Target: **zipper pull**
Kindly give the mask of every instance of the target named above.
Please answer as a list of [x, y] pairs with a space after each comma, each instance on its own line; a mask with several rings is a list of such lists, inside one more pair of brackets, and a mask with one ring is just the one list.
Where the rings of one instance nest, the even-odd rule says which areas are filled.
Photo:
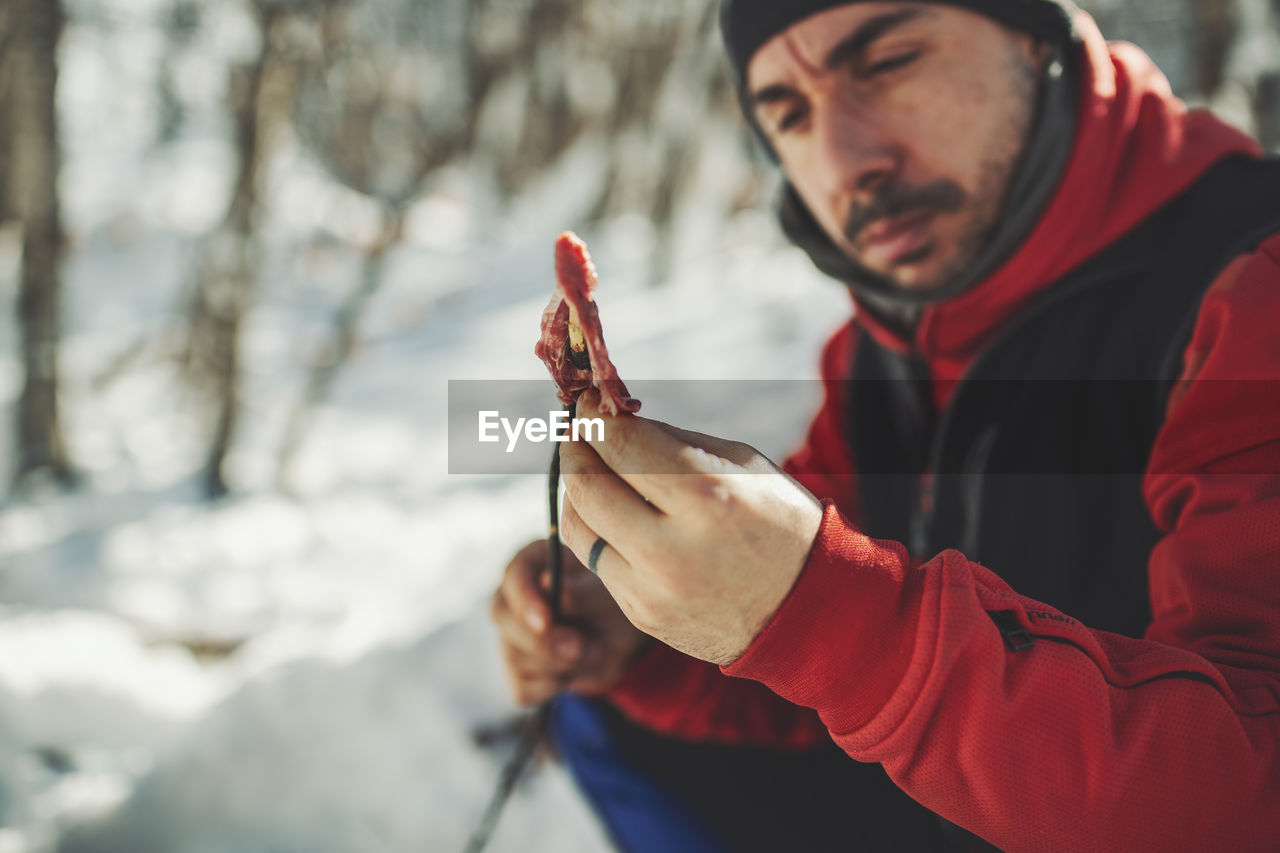
[[917, 490], [915, 511], [911, 514], [909, 531], [911, 541], [906, 543], [914, 558], [925, 560], [934, 508], [935, 494], [935, 477], [932, 471], [928, 467], [917, 477], [916, 486]]
[[1006, 645], [1011, 651], [1018, 652], [1030, 649], [1035, 646], [1035, 641], [1019, 621], [1015, 610], [1001, 610], [997, 611], [987, 611], [989, 616], [998, 628]]

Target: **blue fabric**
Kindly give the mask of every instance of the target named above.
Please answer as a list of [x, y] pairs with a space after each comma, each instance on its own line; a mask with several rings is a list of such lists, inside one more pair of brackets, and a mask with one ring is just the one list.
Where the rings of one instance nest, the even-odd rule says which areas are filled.
[[599, 711], [592, 700], [566, 693], [554, 700], [551, 716], [551, 731], [561, 756], [619, 849], [625, 853], [729, 853], [728, 849], [690, 810], [647, 777], [637, 772], [620, 757]]

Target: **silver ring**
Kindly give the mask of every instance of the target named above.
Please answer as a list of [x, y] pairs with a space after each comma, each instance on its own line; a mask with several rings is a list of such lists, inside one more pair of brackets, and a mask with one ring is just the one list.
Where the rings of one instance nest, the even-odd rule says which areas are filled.
[[604, 538], [599, 537], [594, 543], [590, 551], [587, 566], [592, 573], [598, 575], [598, 562], [601, 555], [608, 544]]

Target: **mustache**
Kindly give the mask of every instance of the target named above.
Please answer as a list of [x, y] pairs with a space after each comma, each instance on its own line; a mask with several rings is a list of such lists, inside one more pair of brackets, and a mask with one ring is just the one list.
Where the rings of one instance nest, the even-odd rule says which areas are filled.
[[864, 229], [876, 221], [897, 217], [918, 211], [931, 211], [937, 213], [953, 212], [963, 207], [967, 199], [963, 190], [953, 182], [943, 179], [918, 187], [908, 187], [900, 185], [886, 186], [876, 192], [872, 200], [864, 204], [856, 203], [852, 205], [844, 227], [844, 235], [850, 244], [855, 244], [858, 236]]

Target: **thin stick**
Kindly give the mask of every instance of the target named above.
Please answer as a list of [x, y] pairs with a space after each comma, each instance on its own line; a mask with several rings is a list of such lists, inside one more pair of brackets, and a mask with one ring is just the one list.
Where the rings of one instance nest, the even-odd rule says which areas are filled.
[[516, 750], [506, 765], [483, 816], [465, 848], [466, 853], [480, 853], [487, 845], [496, 827], [504, 807], [540, 741], [549, 713], [550, 702], [541, 705], [527, 721]]
[[[551, 622], [558, 622], [561, 615], [562, 584], [563, 570], [559, 524], [559, 503], [560, 461], [559, 444], [555, 444], [548, 478], [549, 502], [548, 566], [550, 578], [548, 603], [551, 611]], [[570, 423], [576, 416], [576, 401], [566, 406]]]
[[[542, 703], [526, 721], [516, 749], [505, 766], [484, 813], [465, 849], [465, 853], [481, 853], [491, 838], [505, 805], [542, 739], [549, 719], [551, 701]], [[561, 619], [561, 610], [563, 565], [559, 529], [560, 448], [558, 442], [554, 448], [548, 475], [549, 532], [548, 537], [548, 569], [550, 577], [548, 600], [553, 624]], [[572, 403], [566, 407], [571, 422], [576, 415], [576, 405]]]

